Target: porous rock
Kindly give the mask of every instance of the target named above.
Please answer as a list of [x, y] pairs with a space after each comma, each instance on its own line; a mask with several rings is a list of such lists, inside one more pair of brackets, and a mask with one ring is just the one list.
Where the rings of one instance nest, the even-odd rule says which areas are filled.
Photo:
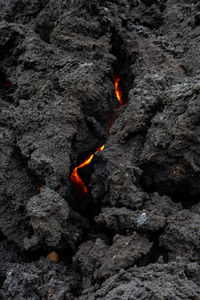
[[30, 222], [34, 232], [33, 236], [29, 239], [27, 238], [24, 242], [26, 250], [32, 247], [36, 247], [39, 242], [48, 247], [63, 247], [69, 245], [74, 248], [75, 244], [80, 240], [83, 232], [88, 226], [87, 221], [82, 218], [78, 213], [72, 211], [65, 200], [58, 194], [56, 192], [47, 188], [42, 191], [40, 195], [32, 197], [27, 204], [27, 213], [30, 218]]
[[[199, 246], [200, 248], [199, 239], [200, 234], [199, 229], [199, 211], [192, 211], [185, 209], [186, 210], [181, 210], [173, 214], [168, 218], [167, 225], [164, 232], [160, 237], [160, 244], [168, 250], [168, 255], [172, 260], [179, 256], [183, 257], [186, 260], [190, 261], [194, 261], [199, 260]], [[178, 247], [173, 247], [176, 240], [178, 243]]]
[[[68, 0], [6, 0], [0, 0], [0, 166], [0, 298], [5, 299], [152, 299], [184, 299], [199, 299], [199, 182], [200, 178], [199, 153], [199, 97], [200, 85], [199, 16], [200, 6], [198, 1], [158, 0]], [[104, 150], [94, 156], [92, 164], [79, 173], [89, 192], [85, 200], [74, 195], [70, 182], [71, 171], [104, 144]], [[123, 93], [123, 104], [120, 108], [115, 92], [114, 82], [118, 72]], [[58, 253], [60, 261], [55, 265], [46, 259], [39, 259], [54, 251]]]
[[133, 265], [143, 256], [147, 255], [150, 251], [152, 244], [147, 238], [134, 233], [134, 234], [130, 236], [114, 235], [113, 243], [110, 247], [104, 243], [100, 240], [96, 240], [96, 242], [87, 242], [81, 246], [74, 258], [75, 263], [81, 270], [84, 274], [91, 275], [96, 279], [104, 279], [110, 276], [121, 269], [127, 268]]
[[[174, 297], [177, 299], [183, 299], [194, 298], [198, 299], [200, 290], [198, 284], [193, 281], [199, 269], [198, 265], [194, 263], [186, 266], [181, 262], [176, 262], [169, 264], [152, 264], [146, 267], [138, 268], [137, 267], [129, 269], [129, 271], [122, 270], [117, 274], [111, 277], [104, 282], [99, 290], [91, 295], [87, 295], [81, 299], [91, 299], [89, 300], [98, 299], [134, 299], [138, 299], [167, 298]], [[187, 277], [187, 267], [192, 269], [191, 277]]]

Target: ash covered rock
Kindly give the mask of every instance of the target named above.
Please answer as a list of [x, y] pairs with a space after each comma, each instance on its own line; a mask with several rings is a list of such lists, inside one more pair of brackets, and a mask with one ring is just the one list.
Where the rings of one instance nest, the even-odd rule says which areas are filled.
[[147, 238], [134, 233], [133, 235], [129, 236], [115, 235], [113, 239], [113, 243], [110, 247], [103, 242], [102, 240], [98, 239], [94, 242], [87, 242], [81, 245], [80, 249], [79, 249], [74, 258], [74, 262], [77, 267], [82, 271], [84, 275], [93, 275], [93, 279], [97, 280], [101, 279], [105, 279], [113, 274], [117, 272], [121, 269], [126, 269], [135, 264], [142, 257], [147, 255], [150, 251], [152, 244]]
[[198, 138], [199, 98], [199, 78], [197, 77], [173, 86], [167, 91], [165, 97], [165, 106], [162, 112], [156, 114], [152, 120], [152, 124], [148, 132], [147, 137], [141, 157], [142, 166], [144, 179], [147, 186], [154, 185], [156, 189], [166, 193], [174, 192], [179, 193], [190, 193], [194, 195], [199, 193], [199, 176], [198, 153], [196, 147], [198, 147]]
[[145, 198], [149, 197], [138, 187], [138, 181], [140, 176], [142, 172], [139, 168], [126, 164], [120, 164], [116, 170], [111, 173], [108, 177], [107, 183], [109, 187], [109, 191], [106, 196], [102, 202], [104, 203], [109, 202], [113, 206], [124, 206], [130, 208], [141, 208]]
[[[195, 277], [199, 271], [199, 266], [195, 263], [186, 265], [180, 261], [168, 264], [151, 264], [146, 267], [137, 268], [137, 267], [129, 269], [128, 271], [122, 270], [117, 274], [111, 277], [104, 282], [98, 291], [89, 296], [85, 290], [85, 298], [83, 295], [82, 299], [99, 299], [113, 300], [116, 299], [150, 299], [155, 298], [161, 299], [164, 297], [168, 298], [185, 299], [194, 298], [198, 299], [200, 291], [198, 283], [195, 283]], [[187, 276], [189, 275], [188, 269], [191, 269], [191, 276]]]
[[[1, 15], [0, 20], [0, 132], [0, 228], [2, 239], [12, 241], [12, 245], [0, 243], [1, 256], [0, 271], [1, 299], [132, 299], [168, 298], [185, 299], [199, 297], [199, 200], [199, 80], [199, 1], [155, 0], [129, 0], [101, 1], [81, 0], [59, 1], [0, 0]], [[73, 195], [69, 180], [72, 170], [104, 143], [106, 147], [80, 175], [86, 183], [89, 193], [85, 202]], [[114, 88], [114, 72], [119, 73], [125, 106], [119, 107]], [[61, 251], [61, 262], [55, 265], [45, 259], [37, 260], [44, 252]], [[163, 249], [168, 259], [157, 257], [153, 261], [158, 263], [151, 264], [153, 252], [161, 254]], [[109, 236], [109, 243], [99, 238], [100, 233]], [[90, 223], [81, 216], [80, 212], [89, 219]], [[93, 233], [96, 239], [89, 240]], [[178, 255], [182, 260], [175, 260]]]
[[104, 258], [107, 251], [108, 251], [109, 247], [102, 239], [98, 238], [94, 241], [88, 241], [84, 243], [82, 243], [78, 250], [73, 258], [73, 264], [76, 271], [82, 274], [82, 284], [84, 289], [89, 289], [93, 287], [94, 283], [94, 272], [100, 267], [101, 263]]
[[166, 220], [164, 215], [155, 209], [153, 212], [145, 211], [147, 210], [137, 211], [132, 211], [126, 208], [106, 208], [108, 209], [103, 209], [101, 214], [96, 218], [96, 221], [99, 226], [104, 226], [113, 232], [124, 232], [128, 233], [136, 231], [141, 232], [155, 232], [160, 230], [166, 226]]
[[74, 289], [79, 290], [80, 288], [78, 281], [78, 275], [73, 272], [69, 267], [67, 270], [66, 266], [61, 263], [56, 265], [48, 261], [47, 259], [41, 258], [38, 262], [34, 263], [29, 263], [23, 264], [12, 263], [8, 264], [7, 268], [6, 277], [2, 287], [0, 291], [0, 296], [4, 299], [31, 299], [38, 300], [38, 298], [47, 299], [60, 299], [60, 300], [64, 297], [68, 299], [73, 299], [73, 296], [71, 292]]
[[150, 233], [159, 231], [165, 227], [167, 223], [167, 217], [178, 211], [182, 209], [181, 204], [177, 204], [173, 203], [169, 197], [165, 196], [161, 197], [158, 193], [153, 193], [152, 195], [148, 195], [148, 199], [144, 202], [142, 210], [132, 210], [125, 207], [117, 208], [113, 207], [113, 208], [108, 207], [102, 208], [102, 212], [95, 218], [96, 222], [100, 228], [104, 226], [112, 232], [130, 233], [134, 231], [141, 232], [145, 232]]
[[5, 20], [11, 23], [22, 23], [22, 24], [30, 22], [30, 20], [37, 16], [38, 14], [44, 7], [47, 4], [48, 0], [41, 0], [43, 1], [35, 0], [32, 1], [28, 0], [23, 1], [13, 0], [15, 1], [11, 0], [6, 1], [2, 0], [0, 1], [1, 13], [2, 11], [0, 20]]
[[4, 239], [0, 243], [0, 284], [1, 286], [6, 278], [6, 274], [8, 269], [8, 265], [12, 263], [22, 263], [24, 258], [21, 254], [19, 248], [17, 248], [15, 243], [8, 242], [8, 241]]
[[149, 211], [154, 212], [154, 210], [156, 210], [162, 214], [164, 214], [165, 217], [167, 217], [172, 214], [182, 209], [182, 207], [181, 203], [177, 203], [173, 202], [171, 198], [167, 196], [161, 196], [156, 192], [152, 194], [151, 194], [149, 198], [144, 204], [145, 209]]
[[[166, 229], [160, 237], [160, 244], [167, 249], [168, 253], [170, 259], [174, 260], [177, 256], [181, 256], [184, 259], [188, 261], [199, 261], [199, 250], [200, 246], [199, 239], [200, 234], [199, 227], [199, 210], [194, 209], [193, 211], [188, 210], [184, 209], [186, 210], [181, 210], [173, 214], [168, 218], [167, 225]], [[178, 247], [174, 247], [174, 243], [178, 243]]]
[[15, 143], [15, 137], [13, 131], [7, 128], [2, 128], [1, 130], [0, 139], [1, 143], [0, 147], [1, 155], [1, 164], [0, 187], [0, 209], [1, 213], [0, 222], [0, 227], [1, 233], [11, 241], [15, 242], [19, 247], [23, 248], [23, 240], [31, 233], [31, 229], [25, 207], [26, 208], [27, 200], [37, 193], [38, 193], [38, 186], [42, 185], [42, 180], [34, 176], [27, 168], [26, 163], [22, 158], [19, 152], [16, 148]]
[[110, 230], [111, 232], [130, 233], [135, 231], [140, 232], [146, 232], [148, 233], [157, 232], [163, 229], [167, 224], [167, 217], [178, 211], [182, 209], [181, 203], [174, 203], [169, 197], [165, 196], [160, 196], [157, 192], [152, 194], [148, 194], [147, 199], [143, 204], [143, 209], [139, 210], [132, 210], [125, 207], [119, 207], [121, 208], [113, 207], [104, 207], [99, 215], [94, 219], [100, 228], [103, 226]]
[[62, 5], [62, 1], [55, 1], [51, 0], [49, 1], [45, 1], [46, 3], [46, 5], [37, 15], [35, 19], [35, 22], [33, 26], [35, 30], [35, 32], [39, 34], [41, 39], [46, 42], [49, 43], [50, 41], [50, 36], [55, 26], [56, 22], [59, 17]]
[[115, 235], [113, 241], [113, 245], [110, 247], [102, 261], [99, 270], [96, 270], [94, 274], [95, 278], [106, 278], [111, 275], [115, 273], [121, 269], [126, 269], [131, 266], [137, 263], [138, 260], [149, 253], [152, 246], [152, 243], [146, 238], [135, 233], [131, 236], [127, 236]]
[[24, 241], [24, 247], [27, 249], [38, 246], [39, 243], [46, 247], [58, 247], [56, 248], [71, 246], [73, 249], [79, 240], [80, 241], [83, 233], [86, 228], [88, 228], [88, 223], [77, 213], [72, 211], [72, 210], [64, 199], [57, 193], [47, 188], [45, 188], [40, 195], [35, 196], [31, 198], [27, 204], [27, 212], [30, 219], [31, 226], [33, 227], [34, 234], [31, 238]]

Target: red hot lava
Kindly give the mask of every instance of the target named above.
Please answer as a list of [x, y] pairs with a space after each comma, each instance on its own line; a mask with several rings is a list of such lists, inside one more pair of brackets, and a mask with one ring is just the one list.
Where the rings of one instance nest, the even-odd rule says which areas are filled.
[[[73, 185], [74, 186], [75, 186], [78, 193], [83, 198], [87, 195], [88, 191], [87, 188], [81, 178], [78, 173], [78, 170], [84, 167], [85, 166], [90, 164], [95, 154], [96, 153], [103, 150], [104, 149], [104, 145], [99, 148], [85, 160], [85, 161], [75, 168], [71, 174], [70, 179]], [[122, 95], [122, 91], [119, 85], [119, 83], [120, 79], [118, 74], [116, 72], [114, 76], [115, 78], [115, 90], [117, 98], [119, 101], [121, 106], [123, 104]]]
[[104, 148], [104, 144], [103, 146], [99, 148], [84, 161], [84, 162], [74, 169], [70, 177], [71, 182], [76, 186], [83, 198], [84, 197], [85, 197], [87, 193], [88, 193], [87, 188], [81, 178], [78, 173], [78, 169], [79, 169], [87, 165], [89, 165], [93, 158], [95, 154], [96, 153], [103, 150]]
[[118, 101], [119, 99], [120, 105], [123, 105], [122, 95], [122, 91], [119, 84], [120, 78], [118, 73], [115, 73], [114, 78], [115, 76], [115, 90]]
[[7, 88], [9, 87], [9, 83], [4, 83], [3, 86]]

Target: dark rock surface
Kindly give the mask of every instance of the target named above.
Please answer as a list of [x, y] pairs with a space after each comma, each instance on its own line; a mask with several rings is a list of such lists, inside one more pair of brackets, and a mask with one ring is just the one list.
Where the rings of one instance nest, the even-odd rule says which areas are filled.
[[29, 239], [27, 238], [24, 242], [26, 250], [32, 247], [39, 242], [44, 246], [60, 248], [67, 247], [69, 244], [73, 249], [76, 243], [80, 240], [83, 233], [88, 227], [87, 221], [82, 218], [79, 214], [71, 210], [66, 201], [57, 193], [47, 188], [45, 188], [40, 194], [31, 198], [27, 205], [27, 213], [30, 218], [30, 222], [34, 232], [33, 236]]
[[74, 263], [81, 272], [86, 276], [93, 273], [93, 279], [105, 279], [113, 274], [114, 274], [122, 269], [126, 269], [131, 266], [135, 264], [140, 259], [149, 253], [152, 246], [152, 243], [148, 241], [147, 237], [140, 236], [136, 233], [132, 234], [134, 235], [129, 236], [115, 235], [113, 239], [113, 243], [111, 247], [106, 246], [104, 242], [98, 238], [95, 243], [90, 241], [82, 244], [80, 248], [74, 257]]
[[[195, 263], [191, 263], [185, 266], [180, 262], [174, 262], [166, 265], [164, 264], [156, 264], [145, 267], [137, 268], [130, 268], [128, 271], [122, 270], [117, 274], [111, 277], [103, 283], [101, 289], [91, 295], [87, 295], [81, 299], [107, 299], [148, 299], [199, 299], [199, 285], [193, 281], [196, 276], [199, 276], [199, 265]], [[187, 267], [190, 271], [191, 276], [189, 279], [187, 275]]]
[[[169, 256], [173, 259], [177, 256], [182, 256], [186, 259], [193, 261], [199, 261], [200, 257], [199, 256], [200, 243], [199, 238], [200, 231], [199, 233], [200, 228], [199, 224], [200, 220], [200, 216], [199, 211], [180, 210], [176, 213], [171, 215], [168, 219], [168, 223], [166, 228], [163, 234], [161, 235], [160, 240], [161, 245], [167, 248]], [[178, 242], [179, 247], [175, 248], [173, 244]]]
[[[200, 186], [200, 39], [199, 33], [200, 19], [200, 1], [172, 0], [61, 0], [0, 0], [0, 225], [0, 298], [17, 300], [112, 299], [200, 299], [200, 208], [199, 204]], [[104, 150], [96, 153], [90, 165], [81, 169], [79, 173], [87, 188], [88, 194], [84, 199], [75, 191], [70, 181], [70, 172], [104, 144]], [[119, 105], [115, 92], [115, 79], [119, 74], [123, 105]], [[59, 262], [55, 264], [45, 257], [54, 250], [58, 254]]]

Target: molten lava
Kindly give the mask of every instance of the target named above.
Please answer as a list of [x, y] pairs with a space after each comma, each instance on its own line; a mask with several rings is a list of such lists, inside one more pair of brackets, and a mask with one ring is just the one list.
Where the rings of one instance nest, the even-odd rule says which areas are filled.
[[115, 89], [116, 95], [121, 105], [123, 104], [122, 95], [122, 91], [119, 84], [120, 78], [118, 73], [116, 73], [114, 74], [115, 82]]
[[93, 158], [95, 154], [96, 153], [103, 150], [104, 148], [104, 144], [103, 146], [99, 148], [84, 161], [84, 162], [74, 169], [70, 177], [71, 182], [76, 186], [78, 190], [82, 197], [83, 197], [88, 193], [87, 188], [81, 178], [78, 173], [78, 169], [79, 169], [87, 165], [89, 165]]
[[[87, 165], [89, 165], [93, 158], [95, 154], [96, 153], [103, 150], [104, 148], [104, 144], [103, 146], [99, 148], [92, 154], [82, 163], [77, 167], [74, 169], [70, 177], [71, 182], [74, 187], [76, 188], [76, 193], [82, 198], [83, 198], [87, 195], [88, 191], [87, 188], [81, 178], [78, 173], [78, 170], [82, 168]], [[122, 95], [122, 91], [120, 86], [119, 84], [120, 78], [118, 73], [116, 73], [114, 74], [115, 84], [115, 89], [116, 95], [120, 103], [120, 105], [123, 105]], [[111, 127], [114, 121], [113, 119], [109, 127]]]

